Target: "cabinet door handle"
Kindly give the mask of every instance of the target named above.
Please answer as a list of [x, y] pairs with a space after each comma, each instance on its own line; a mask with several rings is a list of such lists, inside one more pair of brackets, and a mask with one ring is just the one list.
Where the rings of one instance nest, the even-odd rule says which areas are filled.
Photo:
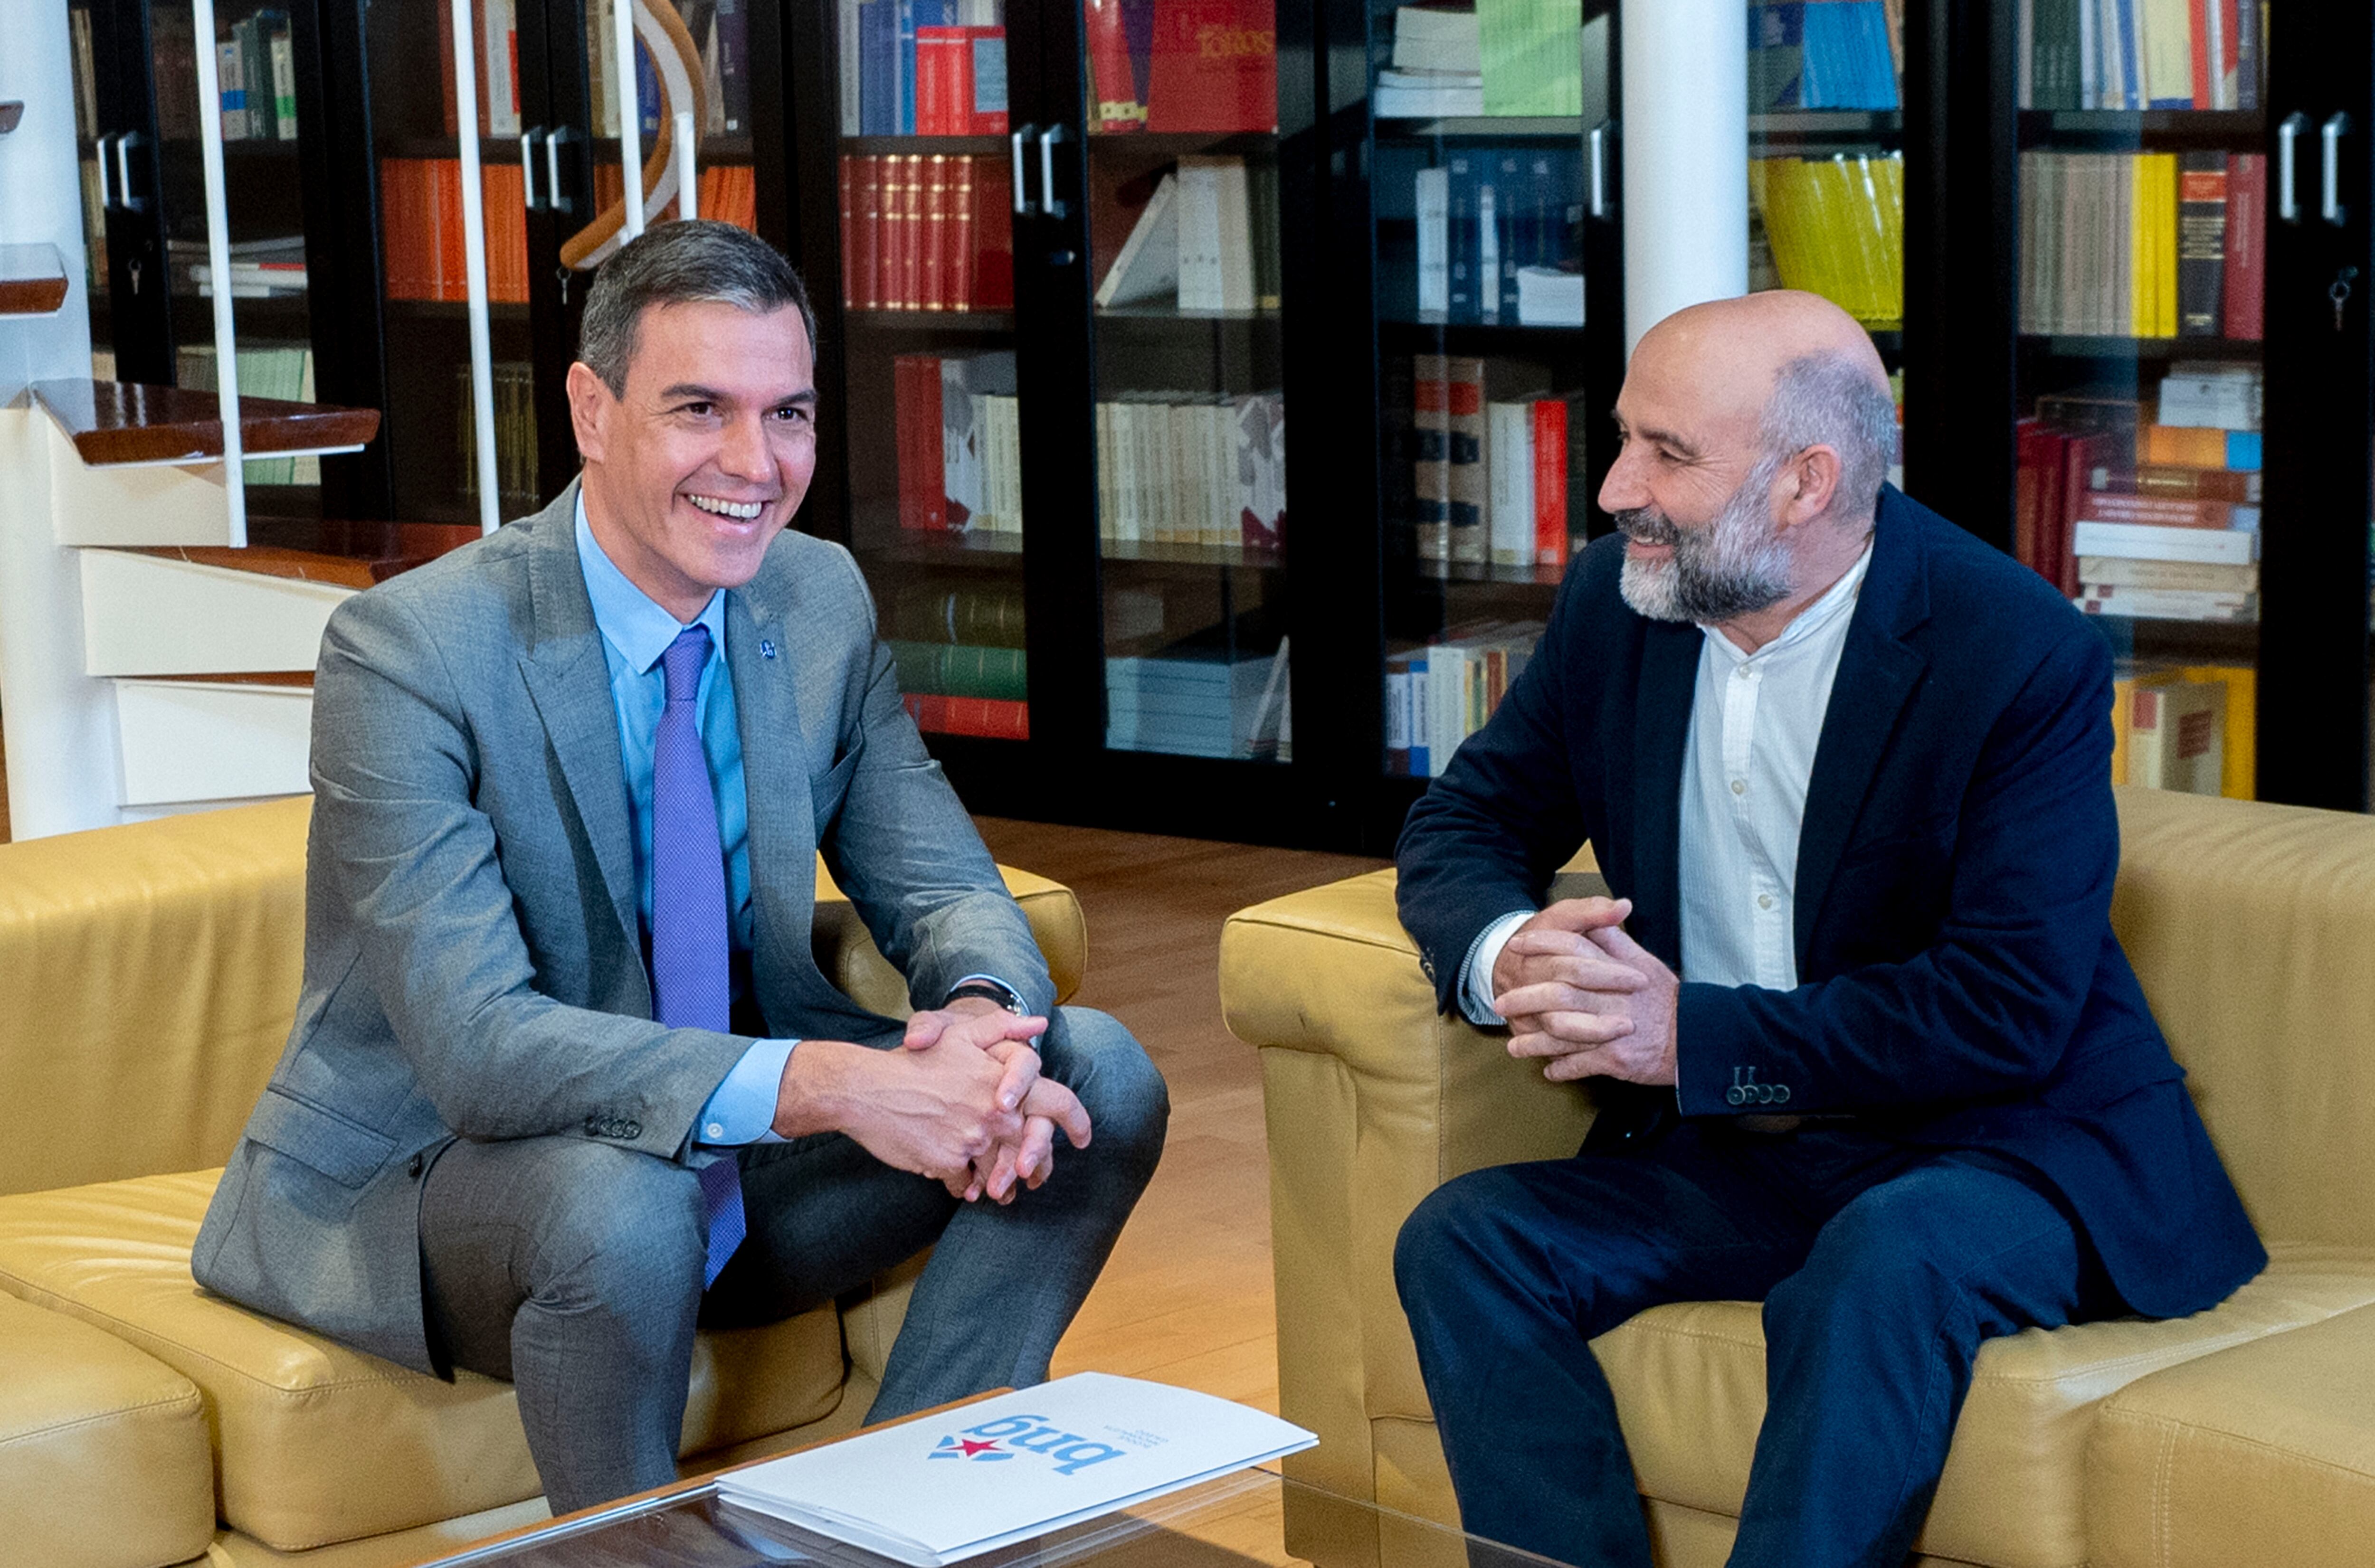
[[114, 153], [117, 175], [117, 196], [119, 205], [127, 210], [138, 210], [141, 204], [134, 197], [128, 151], [130, 144], [136, 139], [137, 133], [123, 133], [116, 136]]
[[113, 138], [108, 136], [100, 136], [94, 143], [100, 189], [100, 207], [103, 212], [112, 207], [115, 204], [111, 189], [108, 143]]
[[564, 194], [562, 189], [560, 161], [560, 145], [572, 135], [566, 125], [546, 132], [543, 140], [547, 173], [546, 204], [548, 210], [566, 214], [573, 211], [573, 198]]
[[1041, 178], [1041, 207], [1046, 216], [1061, 220], [1067, 214], [1067, 205], [1054, 195], [1053, 147], [1063, 136], [1063, 126], [1059, 124], [1038, 133]]
[[534, 175], [533, 146], [541, 127], [523, 132], [519, 138], [520, 158], [523, 173], [524, 206], [526, 211], [534, 212], [538, 209]]
[[1589, 173], [1589, 213], [1594, 218], [1606, 218], [1610, 213], [1607, 196], [1607, 152], [1608, 124], [1604, 123], [1593, 127], [1588, 136], [1588, 158]]
[[2321, 214], [2326, 222], [2334, 227], [2344, 226], [2346, 207], [2339, 199], [2338, 144], [2341, 137], [2350, 127], [2348, 114], [2337, 112], [2325, 121], [2321, 129], [2322, 156]]
[[2296, 112], [2281, 122], [2277, 129], [2278, 159], [2277, 182], [2277, 217], [2286, 223], [2298, 223], [2299, 219], [2295, 180], [2298, 138], [2307, 125], [2307, 115]]
[[1024, 142], [1034, 127], [1026, 125], [1013, 131], [1010, 139], [1013, 212], [1018, 216], [1030, 216], [1034, 210], [1027, 193]]

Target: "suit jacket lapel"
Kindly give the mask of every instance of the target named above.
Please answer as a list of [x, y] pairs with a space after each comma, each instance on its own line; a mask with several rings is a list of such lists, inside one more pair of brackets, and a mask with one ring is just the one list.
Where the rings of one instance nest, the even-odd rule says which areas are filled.
[[1696, 625], [1646, 621], [1636, 702], [1634, 778], [1636, 789], [1633, 855], [1636, 938], [1671, 966], [1680, 969], [1679, 872], [1679, 795], [1697, 673], [1705, 633]]
[[597, 866], [629, 951], [641, 949], [631, 829], [621, 750], [607, 663], [574, 544], [574, 513], [578, 487], [573, 481], [553, 503], [526, 525], [532, 529], [529, 561], [533, 625], [531, 645], [518, 662]]
[[814, 1006], [816, 998], [802, 996], [799, 981], [814, 972], [811, 941], [815, 890], [816, 833], [798, 691], [798, 668], [783, 622], [784, 607], [769, 589], [770, 574], [764, 569], [752, 584], [727, 594], [727, 654], [734, 688], [746, 789], [753, 912], [753, 983], [762, 1012], [775, 1029]]
[[1926, 670], [1928, 658], [1903, 638], [1929, 617], [1925, 555], [1915, 521], [1901, 514], [1903, 500], [1893, 489], [1883, 489], [1872, 559], [1847, 635], [1812, 771], [1802, 827], [1795, 880], [1793, 930], [1796, 958], [1802, 980], [1824, 896], [1868, 796], [1879, 762], [1907, 701]]

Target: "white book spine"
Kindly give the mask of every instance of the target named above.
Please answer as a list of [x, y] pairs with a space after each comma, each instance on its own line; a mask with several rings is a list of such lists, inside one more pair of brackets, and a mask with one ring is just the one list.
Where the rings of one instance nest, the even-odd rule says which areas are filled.
[[2072, 548], [2076, 555], [2239, 565], [2252, 564], [2258, 558], [2259, 533], [2237, 529], [2209, 529], [2080, 520], [2074, 528]]
[[1491, 560], [1500, 564], [1529, 564], [1534, 556], [1534, 512], [1531, 405], [1523, 403], [1495, 403], [1488, 405], [1489, 547]]
[[1477, 217], [1480, 250], [1478, 277], [1480, 318], [1484, 322], [1497, 324], [1501, 313], [1500, 230], [1496, 187], [1490, 183], [1482, 183], [1477, 190]]
[[1449, 285], [1448, 253], [1448, 171], [1440, 167], [1417, 171], [1414, 193], [1418, 254], [1417, 307], [1422, 315], [1447, 313]]

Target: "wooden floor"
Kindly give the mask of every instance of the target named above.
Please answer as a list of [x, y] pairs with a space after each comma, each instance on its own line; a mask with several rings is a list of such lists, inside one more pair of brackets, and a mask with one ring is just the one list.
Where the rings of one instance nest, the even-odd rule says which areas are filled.
[[1164, 1159], [1099, 1283], [1056, 1354], [1055, 1373], [1098, 1370], [1154, 1378], [1277, 1410], [1277, 1391], [1266, 1149], [1257, 1055], [1223, 1028], [1218, 1006], [1218, 943], [1222, 921], [1235, 910], [1287, 892], [1377, 868], [1387, 863], [1352, 856], [1048, 826], [985, 817], [976, 822], [998, 860], [1065, 882], [1081, 899], [1089, 937], [1089, 967], [1075, 1003], [1110, 1012], [1133, 1031], [1168, 1079], [1174, 1105]]

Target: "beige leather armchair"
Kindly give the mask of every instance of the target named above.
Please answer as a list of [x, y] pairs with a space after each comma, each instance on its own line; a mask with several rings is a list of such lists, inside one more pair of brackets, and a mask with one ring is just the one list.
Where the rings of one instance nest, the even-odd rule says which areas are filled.
[[[2116, 1321], [2015, 1335], [1986, 1346], [1920, 1549], [1925, 1561], [2015, 1568], [2200, 1568], [2252, 1562], [2322, 1568], [2375, 1562], [2375, 819], [2138, 790], [2121, 790], [2123, 857], [2112, 916], [2210, 1129], [2273, 1256], [2268, 1270], [2215, 1310], [2174, 1322]], [[1450, 1176], [1491, 1163], [1572, 1154], [1592, 1114], [1589, 1090], [1549, 1084], [1489, 1035], [1441, 1015], [1395, 914], [1390, 870], [1270, 902], [1233, 915], [1223, 935], [1222, 998], [1231, 1031], [1261, 1051], [1271, 1166], [1282, 1413], [1322, 1437], [1287, 1468], [1312, 1485], [1447, 1523], [1458, 1515], [1389, 1271], [1394, 1235], [1420, 1197]], [[1662, 1563], [1718, 1564], [1729, 1550], [1764, 1402], [1762, 1327], [1754, 1303], [1696, 1303], [1653, 1309], [1594, 1342], [1615, 1392]], [[1290, 1539], [1327, 1568], [1376, 1562], [1382, 1544], [1313, 1522]], [[1597, 878], [1579, 866], [1562, 892], [1596, 890]]]
[[[313, 1568], [372, 1568], [417, 1562], [544, 1514], [510, 1385], [465, 1373], [450, 1385], [240, 1308], [195, 1285], [188, 1255], [219, 1173], [290, 1029], [301, 963], [307, 800], [294, 800], [0, 846], [0, 1084], [7, 1097], [8, 1135], [0, 1140], [0, 1561], [60, 1568], [157, 1568], [207, 1555], [219, 1568], [303, 1561]], [[854, 1427], [870, 1402], [905, 1303], [913, 1265], [856, 1300], [767, 1327], [700, 1336], [683, 1449], [698, 1469]], [[815, 947], [823, 973], [870, 1008], [903, 1017], [904, 987], [820, 865]], [[1063, 997], [1077, 989], [1086, 955], [1081, 912], [1068, 889], [1008, 870]]]

